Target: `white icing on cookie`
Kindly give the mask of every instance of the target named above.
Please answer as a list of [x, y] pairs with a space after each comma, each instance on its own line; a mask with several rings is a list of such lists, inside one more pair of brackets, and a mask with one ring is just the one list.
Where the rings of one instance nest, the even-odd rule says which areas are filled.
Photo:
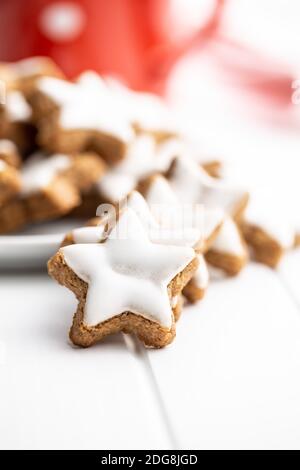
[[122, 107], [127, 111], [130, 121], [137, 126], [143, 131], [152, 133], [163, 132], [173, 134], [178, 134], [178, 127], [170, 111], [162, 99], [155, 95], [150, 93], [140, 92], [136, 92], [128, 88], [120, 82], [111, 78], [107, 78], [106, 81], [110, 90], [114, 95]]
[[153, 236], [151, 237], [151, 231], [156, 237], [159, 230], [159, 225], [153, 216], [147, 203], [143, 196], [137, 191], [132, 191], [127, 198], [123, 203], [124, 207], [134, 211], [140, 220], [149, 237], [153, 240]]
[[128, 174], [136, 178], [136, 179], [147, 175], [152, 172], [155, 164], [156, 153], [156, 145], [155, 141], [152, 136], [148, 135], [140, 135], [142, 136], [137, 136], [128, 149], [124, 159], [117, 165], [116, 171], [123, 174]]
[[79, 244], [98, 243], [104, 239], [105, 237], [104, 233], [105, 229], [105, 224], [97, 226], [95, 226], [83, 227], [75, 229], [72, 232], [73, 240], [75, 244]]
[[207, 264], [203, 255], [198, 255], [198, 259], [199, 263], [198, 267], [193, 277], [194, 282], [195, 282], [197, 287], [203, 290], [207, 289], [209, 282], [209, 273], [208, 269]]
[[76, 100], [76, 95], [80, 95], [79, 100], [82, 101], [81, 91], [75, 84], [64, 80], [53, 77], [42, 77], [37, 80], [37, 87], [39, 91], [46, 95], [55, 102], [58, 106], [62, 106], [67, 103]]
[[126, 197], [128, 193], [134, 189], [136, 185], [136, 182], [134, 178], [128, 175], [120, 174], [112, 170], [103, 175], [99, 180], [94, 186], [95, 191], [98, 193], [106, 200], [114, 203], [119, 201]]
[[15, 143], [10, 140], [6, 139], [0, 139], [0, 153], [12, 153], [17, 152], [17, 148], [15, 144]]
[[176, 139], [171, 138], [166, 140], [159, 144], [156, 142], [152, 135], [142, 134], [137, 136], [131, 145], [129, 146], [125, 157], [114, 169], [119, 173], [126, 174], [135, 178], [136, 182], [148, 176], [153, 174], [167, 171], [172, 161], [177, 153], [178, 144]]
[[6, 98], [5, 107], [8, 119], [11, 121], [26, 121], [30, 119], [31, 115], [31, 109], [24, 97], [22, 93], [18, 91], [8, 91]]
[[195, 162], [187, 158], [177, 158], [172, 173], [169, 180], [172, 187], [179, 199], [184, 203], [202, 203], [208, 208], [220, 208], [229, 213], [234, 213], [243, 199], [247, 195], [246, 191], [231, 186], [222, 181], [217, 180], [211, 177]]
[[111, 77], [106, 77], [104, 79], [94, 72], [88, 71], [79, 76], [77, 82], [81, 84], [84, 88], [92, 90], [94, 95], [100, 97], [109, 96], [110, 101], [114, 103], [116, 108], [132, 125], [136, 126], [142, 131], [152, 133], [157, 133], [178, 134], [178, 127], [169, 109], [162, 99], [155, 95], [150, 93], [136, 92], [128, 88], [122, 83]]
[[30, 194], [48, 186], [54, 178], [71, 166], [71, 160], [69, 156], [61, 154], [56, 154], [48, 157], [40, 153], [37, 153], [30, 157], [23, 166], [22, 173], [22, 195]]
[[152, 174], [166, 171], [169, 167], [171, 162], [176, 155], [177, 143], [176, 139], [169, 139], [161, 144], [157, 144], [152, 136], [147, 134], [137, 136], [129, 146], [123, 159], [120, 163], [116, 165], [99, 180], [95, 187], [102, 197], [112, 202], [116, 202], [122, 199], [131, 191], [135, 188], [140, 180]]
[[226, 216], [218, 234], [216, 238], [212, 244], [210, 248], [221, 253], [231, 254], [236, 256], [243, 257], [246, 255], [244, 244], [243, 244], [239, 230], [236, 224], [230, 216]]
[[[168, 226], [159, 223], [152, 211], [152, 207], [148, 205], [146, 201], [141, 194], [134, 190], [128, 197], [126, 202], [127, 206], [135, 212], [140, 219], [151, 240], [155, 243], [180, 246], [187, 246], [194, 247], [201, 238], [201, 232], [199, 228], [191, 227], [180, 227], [175, 224]], [[166, 206], [166, 211], [169, 209]]]
[[183, 141], [178, 138], [174, 137], [170, 137], [163, 140], [157, 145], [157, 159], [160, 163], [160, 165], [157, 169], [158, 172], [166, 172], [169, 168], [173, 160], [181, 154], [184, 145]]
[[153, 177], [147, 189], [146, 193], [145, 198], [147, 202], [150, 206], [160, 204], [166, 204], [173, 205], [178, 204], [178, 199], [175, 194], [167, 180], [162, 175], [158, 175]]
[[39, 90], [50, 97], [60, 108], [60, 125], [66, 129], [76, 129], [95, 130], [100, 132], [117, 138], [129, 144], [134, 139], [134, 132], [131, 125], [124, 115], [119, 110], [114, 100], [111, 98], [109, 93], [102, 92], [94, 93], [94, 87], [83, 86], [79, 83], [70, 83], [66, 81], [50, 77], [44, 77], [39, 79], [37, 85]]
[[[151, 212], [161, 226], [167, 229], [177, 230], [195, 227], [201, 230], [200, 224], [196, 223], [194, 219], [196, 206], [192, 205], [185, 206], [181, 204], [167, 180], [162, 175], [156, 175], [151, 180], [145, 192], [145, 198], [151, 210]], [[198, 236], [198, 241], [201, 235], [199, 231]]]
[[208, 240], [222, 223], [224, 216], [224, 211], [221, 209], [207, 209], [205, 206], [192, 204], [182, 204], [169, 183], [163, 176], [157, 174], [151, 181], [146, 191], [145, 198], [150, 208], [152, 213], [161, 225], [167, 228], [188, 229], [192, 228], [198, 230], [198, 242], [201, 238], [204, 241]]
[[[167, 287], [171, 280], [189, 264], [195, 256], [192, 248], [160, 245], [152, 243], [137, 216], [132, 210], [128, 209], [121, 215], [114, 232], [128, 233], [126, 238], [117, 238], [109, 236], [105, 243], [97, 244], [80, 244], [67, 246], [61, 249], [66, 263], [80, 278], [88, 284], [88, 290], [85, 307], [85, 315], [84, 320], [87, 325], [94, 326], [128, 311], [146, 318], [167, 328], [171, 328], [173, 317]], [[118, 294], [112, 296], [112, 290]]]
[[85, 99], [80, 102], [77, 101], [69, 103], [62, 107], [60, 114], [60, 125], [66, 129], [75, 129], [96, 130], [102, 133], [119, 139], [127, 144], [134, 138], [134, 132], [130, 125], [113, 113], [110, 108], [110, 103], [103, 101], [100, 103]]
[[103, 93], [109, 93], [108, 85], [104, 78], [102, 77], [94, 71], [92, 70], [87, 70], [83, 72], [77, 77], [76, 83], [87, 89], [92, 90], [94, 94], [99, 94], [102, 96]]
[[154, 140], [151, 136], [144, 135], [140, 136], [137, 136], [129, 146], [123, 159], [120, 163], [114, 166], [114, 168], [100, 179], [97, 187], [102, 195], [110, 201], [118, 201], [126, 196], [129, 192], [135, 188], [139, 179], [152, 172], [155, 171], [155, 153], [156, 145]]
[[210, 209], [206, 209], [205, 205], [204, 207], [203, 216], [203, 239], [205, 240], [209, 240], [212, 235], [222, 226], [225, 216], [225, 215], [224, 211], [220, 208]]
[[[95, 73], [88, 71], [78, 77], [76, 83], [69, 83], [63, 80], [49, 77], [43, 77], [37, 81], [38, 89], [51, 98], [60, 108], [60, 125], [66, 129], [78, 129], [97, 130], [107, 135], [115, 137], [128, 144], [134, 140], [135, 133], [132, 127], [137, 127], [142, 131], [149, 133], [166, 133], [177, 134], [170, 111], [160, 98], [152, 94], [134, 92], [111, 80], [104, 80]], [[163, 145], [159, 161], [163, 162], [173, 150], [167, 145]], [[127, 163], [130, 172], [130, 157], [133, 161], [132, 169], [139, 163], [134, 156], [129, 155]], [[154, 151], [148, 146], [148, 152], [153, 156]], [[147, 158], [146, 154], [143, 158], [144, 165]], [[155, 145], [154, 141], [149, 144]], [[131, 148], [133, 154], [135, 150]]]

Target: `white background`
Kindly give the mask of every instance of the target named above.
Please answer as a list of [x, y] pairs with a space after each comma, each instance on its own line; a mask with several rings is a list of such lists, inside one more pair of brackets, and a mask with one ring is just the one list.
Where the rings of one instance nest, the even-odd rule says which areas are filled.
[[[300, 448], [300, 253], [296, 251], [286, 257], [276, 273], [252, 262], [238, 278], [212, 283], [204, 300], [196, 306], [185, 310], [177, 326], [177, 339], [169, 347], [159, 351], [147, 351], [131, 338], [119, 335], [87, 350], [76, 349], [68, 343], [67, 334], [76, 305], [71, 293], [57, 285], [44, 274], [1, 274], [0, 281], [1, 313], [0, 342], [0, 448], [207, 448]], [[287, 213], [299, 223], [300, 127], [285, 126], [282, 122], [275, 125], [256, 105], [254, 98], [249, 99], [226, 80], [208, 53], [190, 57], [178, 66], [170, 88], [170, 94], [188, 130], [192, 129], [201, 143], [204, 153], [223, 158], [229, 162], [230, 176], [271, 196], [270, 215], [284, 221]], [[225, 28], [233, 36], [285, 62], [297, 74], [298, 66], [300, 4], [296, 1], [236, 0], [232, 1]], [[294, 110], [296, 124], [298, 110]]]

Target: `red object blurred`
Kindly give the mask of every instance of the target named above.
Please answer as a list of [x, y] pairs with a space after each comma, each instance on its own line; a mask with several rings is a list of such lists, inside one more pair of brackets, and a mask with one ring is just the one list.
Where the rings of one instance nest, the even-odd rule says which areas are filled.
[[269, 105], [286, 108], [291, 106], [291, 90], [292, 74], [276, 63], [250, 49], [223, 36], [220, 27], [226, 0], [210, 0], [211, 9], [206, 21], [197, 31], [182, 41], [176, 40], [176, 25], [170, 23], [170, 0], [0, 0], [0, 61], [13, 61], [32, 56], [42, 55], [51, 57], [64, 71], [71, 78], [89, 68], [105, 74], [113, 74], [120, 77], [131, 87], [140, 90], [149, 90], [162, 94], [171, 68], [182, 55], [193, 48], [199, 50], [209, 43], [209, 51], [223, 71], [231, 75], [234, 84], [268, 100]]
[[35, 55], [44, 55], [53, 58], [71, 78], [86, 69], [93, 69], [101, 73], [110, 73], [121, 76], [132, 88], [162, 91], [165, 81], [174, 62], [192, 46], [202, 44], [217, 28], [224, 0], [216, 0], [214, 9], [211, 16], [201, 30], [183, 43], [178, 44], [171, 39], [172, 35], [168, 28], [169, 0], [75, 0], [69, 1], [55, 0], [1, 0], [0, 7], [0, 61], [12, 61]]

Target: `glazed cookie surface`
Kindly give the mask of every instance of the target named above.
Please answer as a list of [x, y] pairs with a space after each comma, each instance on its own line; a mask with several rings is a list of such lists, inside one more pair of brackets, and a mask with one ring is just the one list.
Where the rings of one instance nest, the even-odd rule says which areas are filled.
[[[162, 347], [171, 342], [175, 335], [174, 314], [172, 308], [172, 299], [180, 294], [183, 288], [191, 277], [197, 266], [194, 250], [188, 247], [166, 246], [151, 242], [138, 217], [131, 209], [127, 208], [104, 243], [78, 244], [64, 247], [51, 259], [48, 266], [50, 275], [73, 291], [79, 300], [78, 310], [75, 314], [70, 334], [71, 340], [77, 345], [88, 346], [108, 335], [120, 331], [136, 334], [148, 347]], [[112, 296], [112, 289], [118, 291], [118, 296]]]

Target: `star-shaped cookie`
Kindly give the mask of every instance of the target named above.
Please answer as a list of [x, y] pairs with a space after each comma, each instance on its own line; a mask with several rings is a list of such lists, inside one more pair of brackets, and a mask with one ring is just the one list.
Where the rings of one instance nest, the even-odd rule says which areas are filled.
[[178, 157], [173, 162], [168, 174], [170, 183], [174, 191], [182, 203], [193, 204], [203, 204], [208, 208], [221, 208], [235, 219], [239, 219], [248, 203], [248, 194], [245, 190], [233, 186], [224, 182], [211, 177], [195, 162], [188, 158]]
[[173, 299], [179, 297], [183, 288], [191, 278], [197, 266], [197, 260], [193, 248], [156, 244], [151, 241], [137, 215], [128, 208], [121, 215], [116, 225], [104, 243], [90, 244], [77, 244], [64, 247], [49, 261], [49, 272], [57, 281], [71, 289], [79, 300], [78, 310], [75, 314], [70, 334], [72, 342], [81, 346], [88, 346], [115, 332], [122, 331], [135, 334], [149, 347], [161, 347], [171, 342], [175, 335], [173, 307]]
[[216, 237], [220, 229], [224, 219], [224, 211], [217, 207], [210, 208], [201, 203], [186, 203], [179, 198], [169, 182], [164, 176], [158, 174], [149, 177], [141, 183], [140, 189], [155, 219], [159, 222], [160, 226], [173, 232], [180, 234], [183, 240], [188, 236], [191, 240], [191, 235], [196, 237], [192, 246], [198, 251], [205, 252]]

